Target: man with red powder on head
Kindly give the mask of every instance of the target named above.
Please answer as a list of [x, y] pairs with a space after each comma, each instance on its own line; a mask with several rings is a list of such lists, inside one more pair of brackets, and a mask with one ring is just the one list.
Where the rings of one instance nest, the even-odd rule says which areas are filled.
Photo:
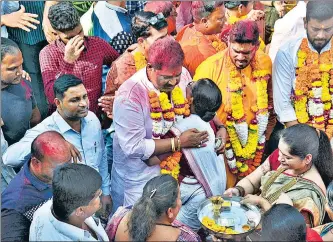
[[29, 229], [35, 211], [52, 197], [52, 183], [53, 171], [56, 167], [72, 160], [71, 153], [68, 144], [61, 134], [55, 131], [47, 131], [37, 136], [32, 143], [31, 148], [31, 159], [25, 163], [23, 167], [20, 171], [10, 183], [6, 189], [2, 194], [1, 205], [1, 237], [2, 241], [29, 241]]
[[[147, 181], [160, 174], [160, 169], [159, 165], [149, 166], [145, 163], [147, 160], [154, 159], [159, 155], [172, 152], [174, 149], [195, 147], [200, 148], [208, 139], [208, 135], [206, 131], [200, 132], [194, 128], [183, 132], [179, 137], [164, 139], [159, 138], [168, 132], [175, 120], [175, 114], [172, 110], [175, 102], [179, 105], [185, 105], [186, 87], [192, 80], [187, 70], [182, 67], [184, 55], [180, 45], [171, 37], [166, 37], [156, 41], [150, 48], [147, 61], [147, 66], [139, 71], [131, 77], [121, 86], [115, 99], [114, 105], [113, 120], [115, 127], [115, 133], [113, 145], [114, 158], [111, 176], [111, 193], [113, 201], [113, 212], [121, 205], [132, 205], [141, 197], [143, 188]], [[159, 99], [161, 108], [152, 108], [150, 102], [153, 94], [155, 101]], [[180, 114], [178, 118], [182, 118], [184, 113]], [[164, 111], [164, 117], [161, 116]]]
[[219, 0], [217, 1], [192, 1], [192, 14], [194, 21], [193, 23], [186, 26], [179, 32], [176, 39], [181, 45], [185, 55], [184, 67], [188, 69], [192, 77], [193, 76], [197, 67], [205, 60], [209, 57], [225, 49], [226, 45], [220, 38], [219, 34], [220, 34], [226, 20], [225, 15], [225, 10], [223, 2]]
[[234, 186], [236, 180], [234, 174], [239, 178], [244, 177], [260, 165], [265, 145], [265, 141], [269, 139], [270, 135], [275, 124], [275, 120], [272, 107], [273, 103], [271, 75], [272, 73], [272, 64], [269, 56], [259, 50], [259, 30], [257, 25], [254, 21], [248, 20], [236, 22], [232, 27], [229, 37], [228, 49], [210, 57], [197, 68], [194, 79], [208, 78], [214, 81], [219, 87], [222, 93], [222, 105], [218, 111], [214, 121], [225, 127], [224, 137], [226, 161], [229, 167], [227, 170], [227, 187]]

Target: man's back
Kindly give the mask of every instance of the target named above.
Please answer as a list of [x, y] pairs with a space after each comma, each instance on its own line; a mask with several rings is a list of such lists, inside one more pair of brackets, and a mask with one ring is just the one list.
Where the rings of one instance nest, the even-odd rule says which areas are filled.
[[27, 241], [29, 237], [29, 229], [33, 216], [34, 212], [48, 200], [52, 197], [52, 190], [51, 186], [42, 182], [31, 173], [29, 167], [30, 162], [27, 162], [22, 169], [10, 183], [7, 188], [2, 194], [1, 207], [1, 237], [2, 241]]

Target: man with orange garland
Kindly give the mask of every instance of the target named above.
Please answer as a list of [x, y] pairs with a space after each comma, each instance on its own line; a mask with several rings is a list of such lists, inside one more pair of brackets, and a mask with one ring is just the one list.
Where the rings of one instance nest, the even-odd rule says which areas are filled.
[[[306, 123], [326, 132], [332, 143], [333, 129], [333, 108], [332, 104], [333, 100], [333, 67], [332, 69], [333, 57], [332, 41], [333, 31], [333, 2], [329, 1], [309, 1], [306, 7], [306, 16], [304, 23], [307, 35], [296, 39], [291, 40], [281, 47], [276, 56], [273, 69], [274, 101], [275, 110], [279, 122], [277, 124], [274, 130], [273, 134], [284, 128], [299, 123]], [[274, 145], [277, 146], [276, 140]]]
[[181, 45], [185, 55], [184, 66], [190, 73], [193, 76], [197, 67], [205, 60], [209, 57], [223, 50], [228, 46], [220, 39], [220, 34], [226, 20], [225, 15], [225, 10], [223, 2], [219, 0], [217, 1], [192, 1], [192, 15], [194, 19], [193, 23], [185, 26], [179, 33], [176, 39]]
[[208, 133], [205, 131], [201, 132], [196, 129], [189, 129], [176, 138], [159, 139], [169, 131], [176, 119], [185, 117], [185, 103], [186, 87], [192, 80], [187, 70], [183, 66], [184, 55], [180, 45], [171, 37], [165, 37], [154, 42], [150, 47], [147, 60], [147, 66], [137, 72], [122, 84], [114, 101], [113, 120], [115, 127], [115, 133], [113, 143], [113, 150], [114, 154], [111, 175], [111, 191], [113, 202], [113, 212], [121, 205], [127, 206], [132, 205], [141, 197], [143, 188], [147, 181], [160, 174], [161, 170], [159, 165], [150, 166], [146, 165], [147, 160], [153, 159], [157, 156], [185, 148], [201, 148], [208, 139]]
[[223, 138], [226, 143], [225, 148], [225, 153], [229, 167], [227, 170], [227, 187], [233, 186], [236, 181], [235, 173], [239, 177], [244, 177], [260, 165], [265, 146], [265, 142], [269, 137], [275, 122], [275, 118], [272, 112], [272, 93], [271, 72], [272, 66], [270, 58], [259, 49], [259, 30], [257, 25], [254, 21], [249, 20], [239, 21], [232, 26], [229, 37], [229, 43], [227, 49], [209, 58], [205, 61], [197, 68], [194, 80], [198, 80], [202, 78], [208, 78], [214, 81], [219, 87], [222, 93], [222, 104], [214, 120], [216, 124], [219, 122], [227, 128]]

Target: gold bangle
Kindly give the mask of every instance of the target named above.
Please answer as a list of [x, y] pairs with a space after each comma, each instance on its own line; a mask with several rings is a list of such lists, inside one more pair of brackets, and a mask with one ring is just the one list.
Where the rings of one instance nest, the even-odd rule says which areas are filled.
[[177, 136], [178, 145], [177, 150], [179, 153], [181, 150], [181, 145], [180, 138], [181, 137]]
[[173, 138], [171, 138], [171, 142], [172, 152], [175, 152], [175, 139]]

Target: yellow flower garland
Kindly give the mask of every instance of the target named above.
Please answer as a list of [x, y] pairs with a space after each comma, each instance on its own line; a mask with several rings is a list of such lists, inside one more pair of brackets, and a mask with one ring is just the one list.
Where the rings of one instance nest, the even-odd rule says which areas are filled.
[[147, 64], [146, 58], [145, 58], [144, 54], [140, 52], [136, 52], [134, 55], [135, 66], [137, 71], [145, 67]]
[[[233, 120], [228, 119], [226, 125], [229, 136], [229, 141], [226, 145], [227, 150], [228, 149], [232, 148], [236, 159], [236, 171], [234, 167], [232, 171], [234, 173], [240, 172], [242, 175], [246, 175], [255, 169], [255, 167], [260, 165], [260, 161], [263, 153], [264, 145], [259, 143], [258, 126], [256, 119], [255, 121], [249, 125], [247, 144], [243, 148], [235, 128], [235, 123], [240, 122], [244, 119], [245, 115], [243, 103], [242, 90], [242, 79], [240, 73], [231, 61], [229, 56], [228, 64], [229, 68], [230, 78], [228, 82], [228, 89], [230, 93], [231, 112], [230, 114]], [[254, 82], [256, 83], [257, 97], [256, 105], [250, 108], [256, 114], [262, 114], [267, 115], [268, 109], [267, 79], [271, 73], [269, 70], [264, 70], [260, 69], [258, 59], [257, 52], [251, 63], [251, 66], [253, 70], [252, 74]]]
[[[332, 112], [332, 100], [331, 95], [333, 95], [332, 82], [331, 84], [333, 78], [332, 73], [333, 68], [332, 64], [333, 58], [333, 50], [327, 51], [319, 55], [319, 54], [311, 50], [308, 45], [308, 40], [304, 38], [297, 53], [296, 84], [295, 93], [293, 97], [295, 111], [298, 122], [303, 123], [307, 123], [326, 132], [330, 139], [333, 134], [333, 121], [330, 117], [329, 113]], [[311, 116], [308, 110], [308, 103], [310, 99], [317, 105], [323, 105], [324, 113], [318, 116]], [[320, 101], [317, 97], [321, 89]], [[325, 116], [327, 116], [328, 120], [325, 120]], [[331, 40], [331, 45], [333, 44], [333, 40]], [[318, 93], [316, 95], [314, 90]]]

